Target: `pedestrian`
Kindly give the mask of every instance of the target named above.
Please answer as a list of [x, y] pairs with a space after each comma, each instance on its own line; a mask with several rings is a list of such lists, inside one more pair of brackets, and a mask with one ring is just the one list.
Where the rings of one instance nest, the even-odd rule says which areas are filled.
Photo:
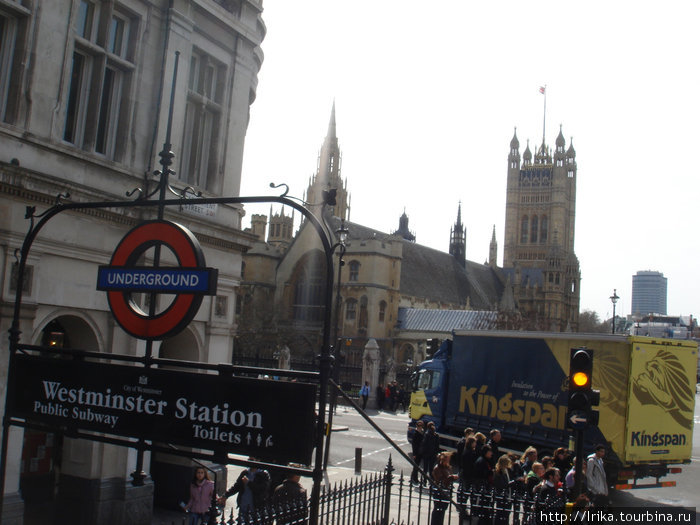
[[[228, 489], [222, 497], [218, 499], [219, 504], [224, 504], [227, 498], [237, 494], [237, 505], [239, 509], [239, 515], [247, 515], [256, 510], [262, 508], [267, 504], [270, 484], [270, 474], [265, 470], [252, 466], [241, 472], [235, 483]], [[250, 461], [255, 461], [255, 458], [249, 458]]]
[[370, 389], [369, 382], [365, 381], [364, 385], [361, 388], [359, 393], [362, 399], [362, 409], [365, 411], [368, 400], [368, 398], [370, 394]]
[[491, 491], [493, 484], [493, 468], [491, 463], [492, 451], [489, 445], [483, 445], [481, 452], [474, 465], [474, 491], [478, 495], [478, 499], [472, 499], [472, 505], [478, 518], [478, 523], [489, 523], [493, 517], [492, 512], [493, 503]]
[[510, 499], [512, 482], [509, 470], [512, 465], [511, 460], [507, 454], [503, 454], [498, 458], [494, 472], [494, 477], [493, 486], [498, 492], [496, 495], [496, 506], [495, 523], [499, 525], [506, 525], [509, 520], [510, 510], [508, 507], [511, 503]]
[[535, 462], [532, 466], [532, 470], [527, 474], [526, 479], [526, 490], [529, 495], [533, 495], [535, 487], [541, 482], [544, 476], [545, 470], [543, 464], [539, 462]]
[[378, 410], [382, 410], [383, 408], [385, 395], [383, 385], [379, 384], [376, 389], [376, 394], [377, 406]]
[[459, 456], [463, 454], [466, 442], [468, 438], [474, 434], [473, 428], [467, 427], [464, 431], [464, 436], [460, 440], [457, 445], [456, 449]]
[[416, 426], [411, 440], [412, 452], [412, 457], [415, 464], [412, 471], [411, 478], [411, 483], [415, 484], [419, 484], [418, 475], [418, 465], [421, 465], [422, 458], [421, 447], [424, 435], [424, 422], [420, 420], [416, 422]]
[[493, 470], [491, 458], [493, 454], [490, 446], [484, 445], [481, 450], [481, 454], [475, 462], [474, 469], [475, 483], [479, 486], [483, 488], [489, 487], [493, 485]]
[[495, 467], [497, 461], [501, 456], [499, 448], [499, 443], [501, 442], [502, 436], [500, 430], [496, 429], [492, 429], [490, 432], [490, 438], [487, 443], [492, 449], [492, 466]]
[[603, 459], [605, 455], [606, 449], [605, 445], [600, 444], [595, 447], [595, 452], [587, 457], [586, 476], [587, 489], [592, 495], [591, 502], [595, 508], [606, 508], [608, 505], [608, 488], [607, 479], [604, 467]]
[[396, 412], [398, 401], [398, 388], [397, 383], [398, 382], [394, 381], [389, 384], [387, 397], [389, 398], [390, 402], [390, 408], [392, 412]]
[[407, 392], [402, 385], [398, 385], [397, 390], [397, 397], [398, 401], [397, 402], [401, 407], [401, 411], [405, 413], [407, 409], [407, 401], [408, 397]]
[[518, 455], [512, 452], [507, 455], [511, 461], [511, 466], [509, 470], [509, 476], [512, 482], [512, 490], [519, 492], [524, 492], [525, 488], [525, 479], [526, 473], [523, 471], [522, 464]]
[[215, 485], [209, 478], [208, 473], [204, 467], [199, 466], [194, 469], [193, 476], [190, 485], [190, 496], [188, 502], [183, 509], [189, 513], [189, 518], [188, 525], [204, 525], [208, 522], [209, 512], [212, 506], [212, 496], [214, 495]]
[[475, 477], [475, 463], [478, 458], [476, 451], [476, 439], [473, 435], [469, 435], [466, 440], [460, 460], [460, 478], [464, 487], [469, 487], [473, 484]]
[[537, 461], [538, 457], [538, 453], [536, 448], [529, 446], [524, 452], [521, 459], [523, 472], [527, 475], [532, 469], [533, 464]]
[[540, 460], [540, 461], [543, 465], [546, 471], [553, 467], [554, 467], [554, 463], [553, 458], [552, 456], [543, 456]]
[[551, 511], [563, 514], [565, 506], [565, 500], [563, 495], [563, 491], [560, 487], [561, 472], [555, 467], [551, 467], [545, 472], [541, 483], [535, 487], [534, 494], [536, 502], [536, 510], [541, 511]]
[[459, 476], [452, 474], [452, 469], [450, 463], [452, 453], [441, 452], [438, 457], [437, 464], [431, 473], [436, 485], [433, 489], [434, 506], [431, 516], [431, 525], [443, 525], [445, 511], [449, 504], [451, 492], [452, 484]]
[[571, 511], [570, 520], [568, 520], [572, 523], [579, 523], [584, 524], [588, 522], [588, 516], [587, 511], [590, 509], [591, 503], [587, 495], [582, 493], [577, 497], [573, 503]]
[[553, 455], [554, 465], [563, 474], [567, 473], [572, 467], [571, 457], [567, 449], [563, 447], [560, 447], [555, 450]]
[[300, 482], [300, 475], [296, 472], [291, 471], [287, 473], [285, 481], [274, 489], [272, 498], [272, 502], [275, 507], [278, 516], [277, 521], [277, 525], [305, 525], [307, 516], [307, 491], [302, 486]]
[[476, 440], [477, 444], [476, 447], [476, 451], [478, 456], [481, 456], [481, 452], [483, 447], [486, 445], [486, 441], [487, 441], [486, 437], [483, 433], [479, 432], [478, 431], [475, 435]]
[[[427, 476], [431, 474], [436, 463], [439, 450], [439, 442], [440, 438], [436, 431], [434, 422], [431, 421], [427, 423], [427, 429], [424, 435], [421, 445], [421, 453], [423, 464], [423, 469]], [[422, 483], [425, 484], [425, 479]]]
[[[576, 458], [574, 458], [573, 465], [565, 477], [565, 486], [570, 499], [575, 499], [573, 498], [577, 496], [574, 493], [575, 484], [576, 468], [575, 466], [576, 462]], [[585, 461], [581, 463], [582, 468], [581, 483], [581, 487], [580, 494], [584, 494], [587, 490], [586, 475], [587, 469], [587, 465]]]
[[511, 480], [509, 470], [511, 467], [511, 460], [507, 454], [502, 454], [496, 462], [496, 467], [494, 468], [493, 487], [504, 492], [509, 489]]

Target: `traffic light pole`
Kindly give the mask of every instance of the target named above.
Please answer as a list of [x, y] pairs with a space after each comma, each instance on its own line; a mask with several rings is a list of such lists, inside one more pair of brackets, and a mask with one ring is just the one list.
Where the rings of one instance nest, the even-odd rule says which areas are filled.
[[583, 478], [583, 443], [584, 439], [583, 434], [584, 434], [583, 430], [576, 430], [575, 439], [575, 457], [574, 472], [575, 474], [574, 478], [573, 499], [575, 500], [581, 493]]

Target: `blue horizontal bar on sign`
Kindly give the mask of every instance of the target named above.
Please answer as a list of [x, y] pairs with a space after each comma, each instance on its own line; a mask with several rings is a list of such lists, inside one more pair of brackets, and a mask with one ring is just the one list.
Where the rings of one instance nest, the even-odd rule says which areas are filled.
[[218, 270], [211, 268], [166, 268], [122, 267], [100, 266], [98, 272], [97, 289], [105, 291], [140, 292], [173, 293], [196, 293], [214, 295], [216, 291]]

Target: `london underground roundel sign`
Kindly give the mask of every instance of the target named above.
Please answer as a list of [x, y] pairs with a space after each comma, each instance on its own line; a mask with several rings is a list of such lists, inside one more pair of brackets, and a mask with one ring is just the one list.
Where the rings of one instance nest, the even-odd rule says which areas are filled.
[[[218, 270], [206, 267], [202, 250], [194, 235], [186, 227], [167, 221], [155, 220], [140, 224], [127, 233], [117, 247], [108, 266], [101, 266], [98, 271], [97, 289], [106, 291], [111, 311], [119, 325], [128, 333], [137, 338], [149, 340], [165, 339], [182, 331], [196, 315], [204, 295], [216, 295]], [[142, 310], [132, 299], [132, 294], [140, 292], [150, 294], [169, 294], [176, 297], [165, 310], [152, 315]], [[169, 249], [177, 260], [178, 266], [137, 266], [138, 262], [151, 247], [161, 251], [163, 247]]]

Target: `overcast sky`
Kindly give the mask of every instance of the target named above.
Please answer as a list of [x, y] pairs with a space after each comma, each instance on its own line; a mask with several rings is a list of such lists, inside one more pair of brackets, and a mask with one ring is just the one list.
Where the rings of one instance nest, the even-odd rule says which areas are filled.
[[301, 197], [316, 166], [318, 153], [327, 130], [332, 103], [336, 101], [337, 133], [343, 158], [342, 171], [352, 198], [350, 220], [387, 232], [394, 231], [405, 208], [418, 243], [447, 252], [459, 201], [467, 231], [467, 259], [485, 262], [494, 224], [499, 248], [499, 266], [503, 255], [507, 154], [515, 126], [523, 153], [528, 138], [533, 151], [543, 137], [543, 98], [538, 87], [547, 85], [546, 142], [552, 147], [561, 126], [568, 145], [573, 137], [578, 173], [575, 250], [582, 268], [581, 309], [593, 309], [603, 318], [613, 315], [609, 296], [617, 289], [619, 314], [630, 313], [632, 277], [639, 270], [659, 270], [668, 278], [668, 314], [700, 315], [698, 225], [698, 183], [700, 167], [700, 1], [511, 1], [475, 2], [464, 0], [264, 0], [267, 35], [262, 46], [265, 55], [247, 134], [241, 195], [269, 195], [269, 181], [288, 183], [291, 195]]

